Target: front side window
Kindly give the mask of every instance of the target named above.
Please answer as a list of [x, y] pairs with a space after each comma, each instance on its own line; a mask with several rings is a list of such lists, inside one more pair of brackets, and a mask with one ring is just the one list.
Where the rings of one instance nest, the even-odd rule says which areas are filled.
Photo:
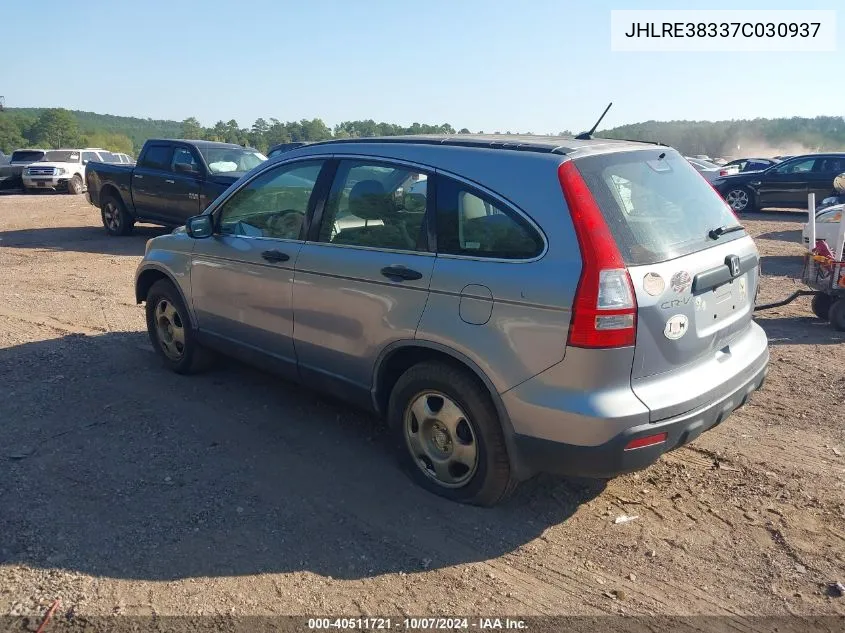
[[170, 159], [172, 148], [164, 145], [154, 145], [149, 147], [144, 154], [139, 166], [151, 169], [162, 170], [169, 171]]
[[[193, 154], [188, 148], [178, 147], [174, 149], [171, 167], [172, 171], [188, 171], [195, 172], [199, 171], [198, 164]], [[183, 165], [184, 167], [180, 169], [176, 165]]]
[[438, 180], [437, 195], [437, 249], [439, 253], [506, 259], [530, 259], [540, 254], [544, 248], [542, 238], [529, 222], [513, 211], [452, 179], [443, 177]]
[[303, 222], [307, 212], [310, 199], [324, 161], [310, 161], [305, 163], [281, 166], [264, 172], [235, 193], [223, 205], [219, 222], [220, 234], [281, 239], [300, 239]]
[[418, 251], [427, 249], [422, 229], [427, 205], [427, 175], [411, 168], [363, 161], [344, 160], [339, 163], [337, 172], [323, 216], [318, 240], [327, 243], [388, 249]]

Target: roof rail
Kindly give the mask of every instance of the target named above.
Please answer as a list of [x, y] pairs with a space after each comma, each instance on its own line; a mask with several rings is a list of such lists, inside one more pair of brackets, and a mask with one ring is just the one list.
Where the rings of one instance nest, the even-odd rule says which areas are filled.
[[441, 145], [464, 147], [469, 147], [493, 149], [503, 149], [544, 153], [566, 154], [572, 149], [565, 146], [517, 141], [449, 137], [439, 138], [425, 137], [413, 138], [405, 136], [395, 137], [358, 137], [342, 139], [331, 139], [310, 143], [310, 145], [327, 144], [360, 143]]

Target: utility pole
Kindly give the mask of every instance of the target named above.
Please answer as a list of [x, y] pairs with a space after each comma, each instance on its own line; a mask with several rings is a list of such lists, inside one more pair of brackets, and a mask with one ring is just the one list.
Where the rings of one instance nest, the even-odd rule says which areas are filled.
[[0, 112], [4, 111], [5, 104], [5, 100], [4, 96], [0, 95]]

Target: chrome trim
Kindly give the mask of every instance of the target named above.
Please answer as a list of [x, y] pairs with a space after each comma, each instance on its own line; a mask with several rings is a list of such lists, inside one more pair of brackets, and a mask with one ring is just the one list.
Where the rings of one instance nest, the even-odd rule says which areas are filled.
[[307, 241], [305, 244], [338, 248], [372, 251], [387, 253], [418, 255], [432, 257], [437, 257], [436, 253], [429, 251], [417, 251], [402, 249], [392, 249], [376, 247], [355, 245], [351, 244], [337, 244], [328, 242], [312, 241]]

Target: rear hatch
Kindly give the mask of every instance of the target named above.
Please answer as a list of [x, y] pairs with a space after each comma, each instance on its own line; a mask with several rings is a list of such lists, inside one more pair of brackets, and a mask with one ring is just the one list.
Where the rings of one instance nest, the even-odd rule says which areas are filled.
[[764, 333], [752, 323], [753, 304], [758, 282], [758, 255], [755, 245], [722, 199], [680, 154], [667, 148], [606, 153], [577, 159], [576, 164], [600, 208], [631, 276], [637, 302], [637, 331], [631, 382], [634, 392], [650, 410], [653, 421], [682, 414], [730, 393], [752, 370], [766, 346]]

